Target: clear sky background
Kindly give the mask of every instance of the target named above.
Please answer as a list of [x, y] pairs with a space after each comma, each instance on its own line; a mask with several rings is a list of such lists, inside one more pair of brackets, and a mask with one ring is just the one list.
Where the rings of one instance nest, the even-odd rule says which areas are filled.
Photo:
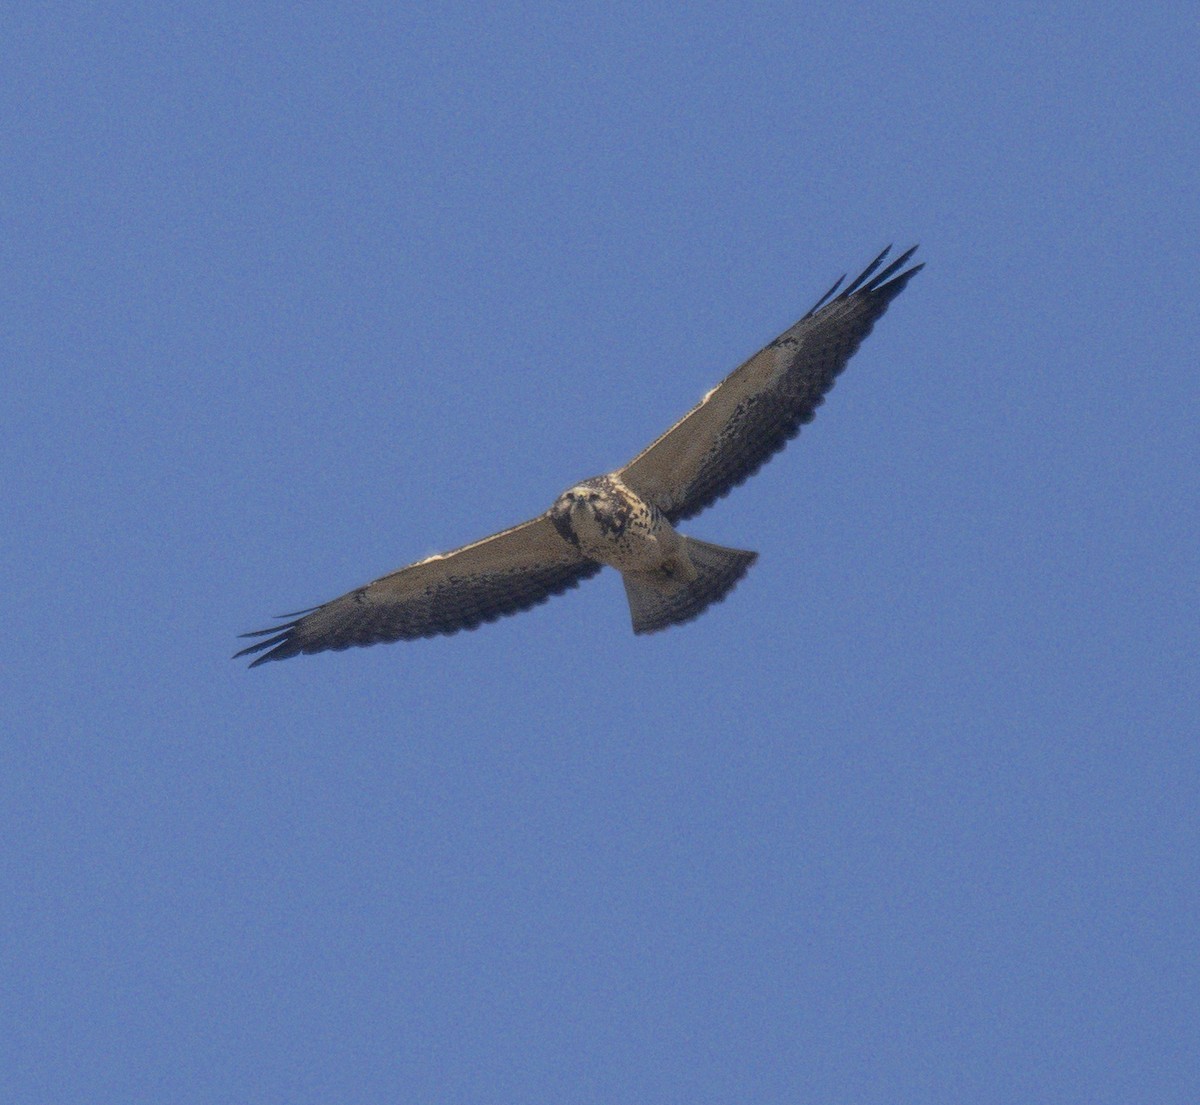
[[[3, 624], [0, 767], [0, 1100], [17, 1103], [631, 1103], [1188, 1102], [1200, 1087], [1199, 266], [1200, 41], [1193, 4], [315, 5], [14, 5], [3, 43]], [[623, 463], [825, 290], [892, 240], [928, 263], [858, 354], [812, 425], [750, 483], [683, 528], [762, 555], [730, 599], [688, 627], [635, 640], [618, 575], [609, 572], [532, 612], [461, 636], [244, 667], [235, 634], [541, 512], [565, 486]]]

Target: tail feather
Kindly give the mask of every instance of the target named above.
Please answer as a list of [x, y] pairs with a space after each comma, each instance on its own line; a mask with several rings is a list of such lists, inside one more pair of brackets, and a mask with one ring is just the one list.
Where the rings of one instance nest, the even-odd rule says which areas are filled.
[[695, 538], [684, 538], [686, 553], [696, 571], [696, 577], [690, 581], [658, 572], [624, 572], [623, 577], [635, 634], [647, 634], [692, 620], [710, 605], [723, 599], [757, 559], [757, 553], [729, 548], [701, 541]]

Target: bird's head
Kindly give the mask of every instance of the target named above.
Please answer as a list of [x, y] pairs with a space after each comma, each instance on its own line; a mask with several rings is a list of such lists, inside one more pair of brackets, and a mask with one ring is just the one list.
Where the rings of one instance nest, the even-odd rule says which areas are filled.
[[597, 525], [604, 531], [618, 530], [623, 528], [622, 520], [627, 512], [616, 488], [612, 487], [610, 477], [599, 477], [579, 483], [565, 491], [557, 499], [550, 511], [551, 518], [562, 533], [574, 533], [578, 524], [585, 519], [590, 519], [593, 525]]
[[563, 492], [556, 501], [554, 509], [559, 512], [566, 513], [572, 513], [581, 510], [593, 512], [602, 506], [607, 498], [602, 488], [598, 487], [593, 481], [586, 481]]

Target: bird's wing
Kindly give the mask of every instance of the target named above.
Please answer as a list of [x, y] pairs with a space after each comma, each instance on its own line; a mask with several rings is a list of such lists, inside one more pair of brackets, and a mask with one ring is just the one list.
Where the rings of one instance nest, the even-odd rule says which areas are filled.
[[654, 503], [672, 523], [695, 515], [750, 477], [810, 420], [839, 373], [889, 305], [923, 265], [900, 271], [915, 251], [915, 246], [881, 271], [876, 272], [889, 251], [885, 249], [857, 279], [835, 296], [842, 279], [797, 323], [728, 376], [689, 413], [616, 474], [642, 498]]
[[300, 654], [452, 633], [530, 608], [596, 574], [602, 565], [585, 559], [559, 535], [545, 514], [532, 520], [453, 551], [436, 555], [380, 578], [341, 597], [297, 615], [288, 615], [295, 620], [243, 636], [265, 638], [238, 652], [237, 657], [266, 650], [251, 666]]

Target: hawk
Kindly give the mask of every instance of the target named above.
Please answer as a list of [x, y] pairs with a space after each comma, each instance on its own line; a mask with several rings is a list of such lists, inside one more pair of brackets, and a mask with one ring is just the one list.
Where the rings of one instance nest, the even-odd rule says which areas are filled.
[[312, 609], [285, 616], [290, 621], [243, 636], [262, 638], [235, 655], [261, 653], [250, 666], [309, 653], [459, 632], [532, 607], [598, 573], [607, 564], [623, 576], [635, 634], [651, 633], [691, 620], [728, 594], [757, 558], [757, 553], [724, 547], [679, 533], [676, 524], [691, 518], [749, 478], [809, 422], [842, 369], [892, 301], [924, 265], [904, 268], [916, 246], [882, 269], [889, 246], [843, 291], [841, 277], [802, 319], [729, 375], [683, 418], [621, 469], [571, 486], [541, 516], [459, 549], [422, 560]]

